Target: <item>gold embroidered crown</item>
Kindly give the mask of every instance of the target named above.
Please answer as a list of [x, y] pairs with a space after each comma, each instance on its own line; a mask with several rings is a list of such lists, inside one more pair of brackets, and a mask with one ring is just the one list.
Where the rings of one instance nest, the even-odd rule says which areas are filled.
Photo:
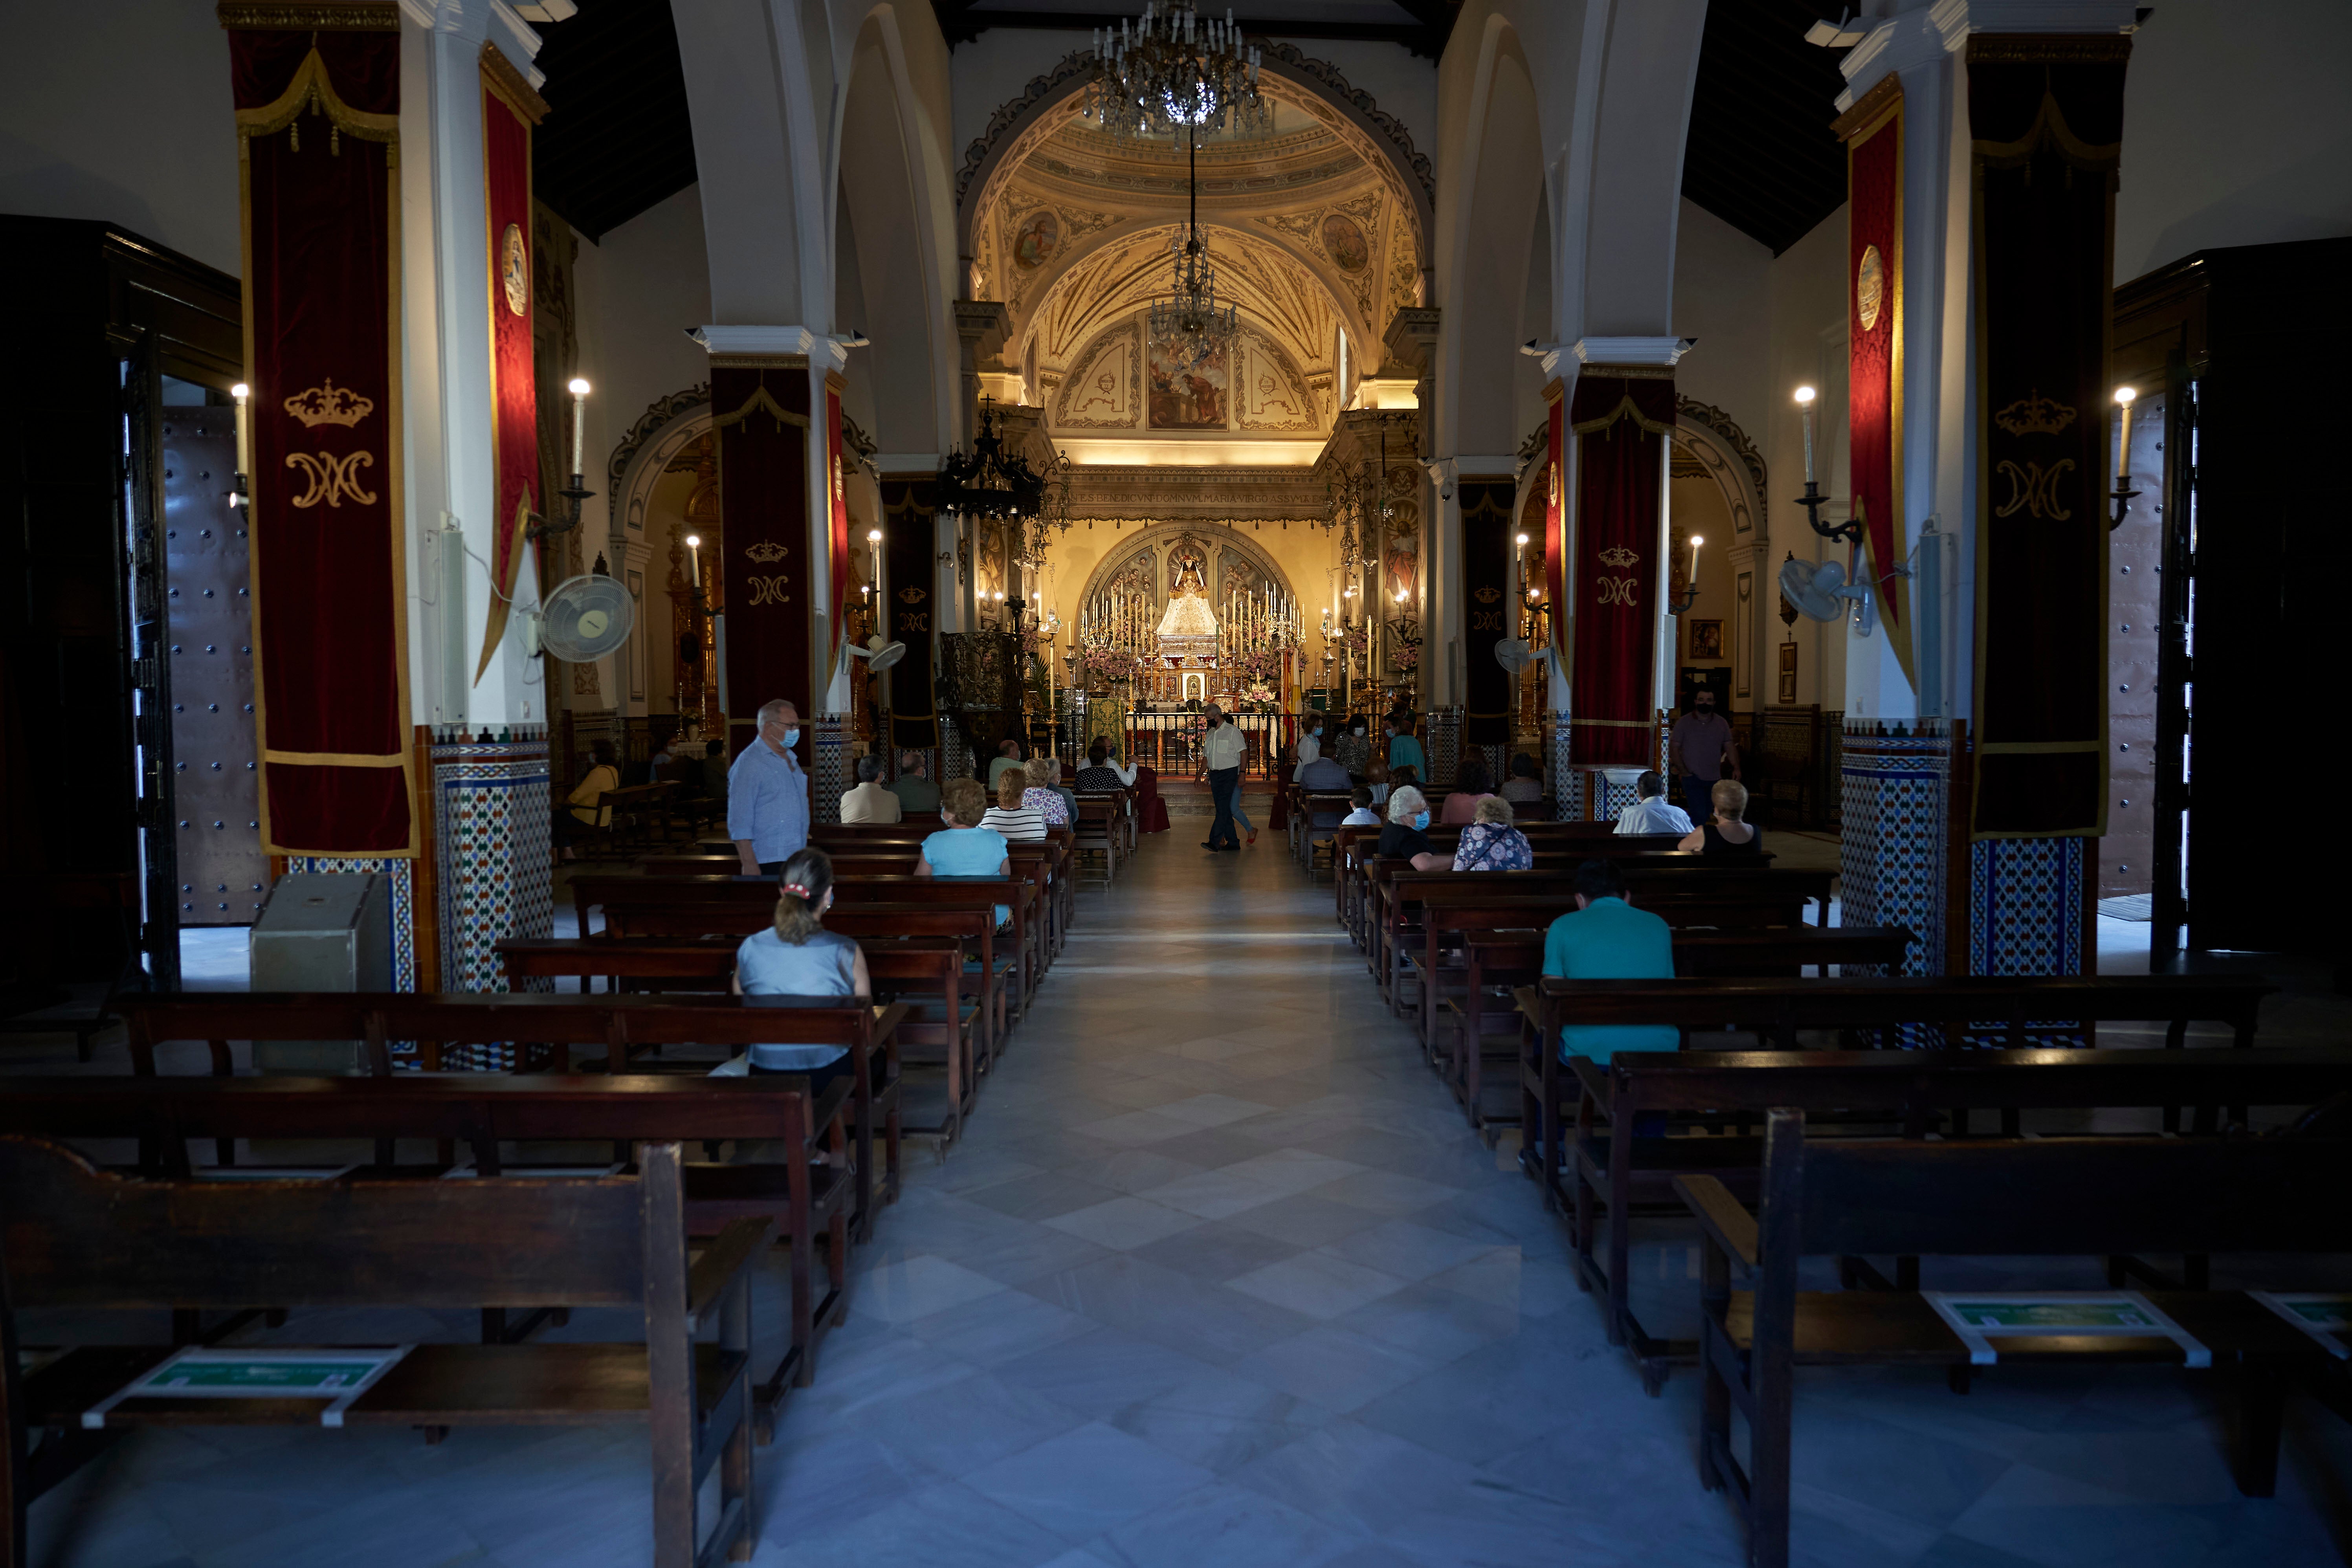
[[1481, 604], [1491, 604], [1502, 597], [1501, 591], [1487, 584], [1476, 590], [1473, 596]]
[[1995, 423], [2012, 436], [2031, 434], [2059, 434], [2074, 421], [2076, 410], [2041, 395], [2036, 387], [2029, 398], [2017, 401], [1994, 416]]
[[1633, 565], [1640, 558], [1639, 554], [1621, 545], [1609, 548], [1599, 552], [1599, 559], [1606, 564], [1622, 569]]
[[326, 423], [353, 427], [375, 409], [373, 400], [345, 388], [336, 388], [329, 377], [322, 384], [284, 400], [283, 408], [309, 428]]
[[788, 547], [772, 541], [762, 541], [747, 547], [744, 552], [747, 557], [756, 563], [770, 563], [782, 560], [789, 552]]
[[928, 591], [911, 584], [901, 589], [898, 595], [904, 603], [910, 605], [921, 602], [928, 597]]

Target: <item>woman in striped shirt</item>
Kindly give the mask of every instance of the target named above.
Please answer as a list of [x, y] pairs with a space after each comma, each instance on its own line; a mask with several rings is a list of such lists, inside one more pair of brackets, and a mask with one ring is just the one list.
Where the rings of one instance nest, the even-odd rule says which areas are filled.
[[1035, 806], [1024, 804], [1028, 788], [1025, 772], [1016, 768], [1006, 770], [1001, 777], [997, 793], [999, 804], [987, 811], [978, 826], [994, 831], [1009, 841], [1041, 841], [1046, 837], [1046, 823], [1043, 812]]

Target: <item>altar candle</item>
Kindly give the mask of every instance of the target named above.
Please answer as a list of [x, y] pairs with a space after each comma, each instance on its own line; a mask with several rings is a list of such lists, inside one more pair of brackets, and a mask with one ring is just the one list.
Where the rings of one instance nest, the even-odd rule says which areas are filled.
[[1801, 407], [1803, 429], [1805, 473], [1806, 481], [1810, 486], [1815, 482], [1815, 471], [1813, 437], [1813, 405], [1816, 395], [1815, 389], [1809, 385], [1801, 385], [1795, 392], [1795, 398]]
[[698, 535], [688, 535], [685, 541], [689, 550], [689, 574], [690, 586], [699, 589], [698, 556], [699, 539]]
[[2116, 468], [2118, 489], [2126, 489], [2130, 471], [2129, 437], [2132, 409], [2137, 395], [2135, 387], [2118, 386], [2114, 395], [2120, 415], [2118, 456]]
[[1691, 560], [1689, 581], [1692, 585], [1696, 586], [1697, 575], [1699, 552], [1703, 541], [1702, 537], [1694, 535], [1691, 540]]
[[249, 458], [249, 405], [250, 388], [246, 383], [234, 384], [231, 391], [235, 405], [236, 469], [242, 483], [249, 485], [251, 470]]
[[572, 456], [572, 473], [577, 477], [584, 474], [584, 447], [585, 401], [591, 390], [590, 384], [583, 378], [574, 377], [567, 384], [573, 400]]

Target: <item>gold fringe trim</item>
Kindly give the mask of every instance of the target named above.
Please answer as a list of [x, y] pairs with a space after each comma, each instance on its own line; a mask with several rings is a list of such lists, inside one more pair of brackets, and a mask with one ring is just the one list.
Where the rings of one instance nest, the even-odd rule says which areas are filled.
[[790, 424], [804, 430], [811, 427], [811, 418], [784, 409], [770, 394], [764, 384], [756, 386], [742, 405], [732, 413], [714, 418], [713, 428], [721, 428], [741, 423], [756, 412], [766, 412], [781, 425]]
[[320, 112], [329, 119], [333, 132], [347, 132], [363, 140], [388, 143], [398, 140], [398, 115], [365, 113], [348, 107], [335, 90], [325, 62], [315, 47], [307, 55], [281, 96], [267, 107], [237, 110], [235, 118], [240, 139], [266, 136], [293, 125], [304, 113]]
[[2055, 145], [2068, 163], [2085, 170], [2114, 171], [2120, 165], [2120, 143], [2094, 145], [2076, 138], [2053, 96], [2046, 88], [2034, 120], [2022, 138], [2003, 143], [1978, 139], [1973, 145], [1976, 159], [1984, 167], [2013, 167], [2028, 162], [2045, 143]]
[[400, 24], [399, 5], [381, 0], [308, 0], [303, 3], [270, 3], [267, 0], [224, 0], [216, 5], [216, 20], [224, 29], [311, 31], [331, 30], [396, 31]]
[[1610, 431], [1611, 427], [1622, 420], [1631, 419], [1643, 432], [1665, 435], [1673, 428], [1669, 425], [1652, 420], [1641, 413], [1631, 394], [1622, 396], [1620, 403], [1607, 414], [1594, 420], [1573, 424], [1569, 427], [1571, 434], [1580, 437]]
[[[288, 752], [273, 750], [264, 750], [262, 757], [266, 763], [289, 765], [385, 768], [404, 767], [409, 759], [406, 751], [394, 753], [356, 753]], [[394, 853], [389, 851], [368, 851], [376, 854]]]
[[481, 47], [480, 70], [485, 85], [511, 107], [533, 127], [539, 125], [551, 110], [550, 106], [521, 72], [494, 44], [486, 40]]

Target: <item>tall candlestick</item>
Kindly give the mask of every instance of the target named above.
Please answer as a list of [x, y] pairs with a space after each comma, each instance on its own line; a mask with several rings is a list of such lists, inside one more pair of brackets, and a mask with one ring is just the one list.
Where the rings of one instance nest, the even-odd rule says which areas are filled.
[[2130, 471], [2129, 437], [2133, 405], [2137, 395], [2136, 389], [2130, 386], [2117, 387], [2114, 395], [2120, 416], [2118, 455], [2116, 466], [2117, 489], [2126, 489]]
[[699, 540], [698, 535], [688, 535], [685, 541], [689, 550], [689, 570], [690, 586], [699, 589], [698, 552]]
[[1696, 589], [1696, 584], [1700, 546], [1703, 544], [1703, 537], [1694, 535], [1690, 541], [1691, 552], [1691, 560], [1689, 574], [1689, 583], [1692, 588]]
[[584, 450], [585, 401], [591, 391], [590, 384], [584, 378], [573, 377], [567, 385], [573, 400], [572, 473], [576, 476], [584, 474]]
[[236, 469], [242, 484], [249, 485], [251, 471], [249, 450], [249, 406], [250, 388], [247, 384], [237, 383], [231, 390], [235, 405], [235, 419]]
[[1815, 470], [1813, 432], [1813, 405], [1816, 396], [1815, 389], [1809, 385], [1802, 385], [1796, 390], [1795, 398], [1801, 407], [1803, 429], [1805, 472], [1806, 482], [1810, 485], [1815, 482]]

